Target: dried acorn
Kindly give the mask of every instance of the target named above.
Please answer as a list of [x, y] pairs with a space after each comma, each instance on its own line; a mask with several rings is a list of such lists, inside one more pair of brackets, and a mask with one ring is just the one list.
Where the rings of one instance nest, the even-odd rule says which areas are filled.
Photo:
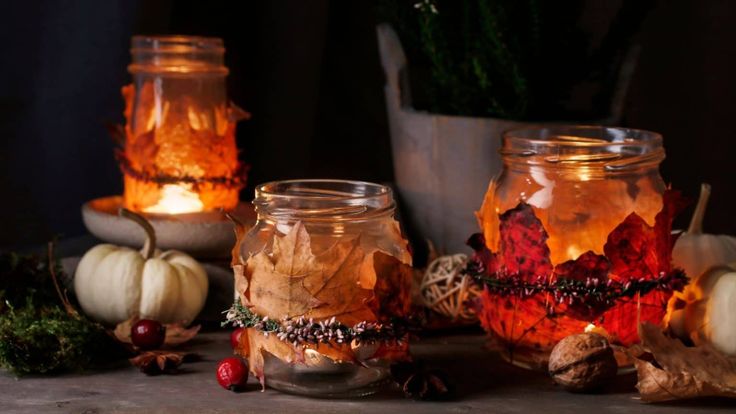
[[566, 337], [555, 346], [550, 356], [549, 363], [549, 373], [557, 383], [569, 391], [578, 392], [590, 391], [602, 386], [615, 377], [618, 368], [613, 350], [605, 337], [592, 333], [585, 333]]

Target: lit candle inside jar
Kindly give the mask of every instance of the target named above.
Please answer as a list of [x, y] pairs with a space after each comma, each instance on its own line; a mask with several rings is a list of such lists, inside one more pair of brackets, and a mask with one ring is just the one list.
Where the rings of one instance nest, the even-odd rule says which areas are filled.
[[132, 84], [122, 88], [126, 104], [125, 115], [126, 121], [124, 142], [117, 155], [124, 177], [123, 205], [133, 211], [173, 215], [220, 210], [232, 210], [237, 206], [239, 191], [245, 181], [245, 171], [239, 162], [235, 138], [235, 123], [248, 115], [228, 103], [225, 80], [228, 70], [223, 64], [224, 50], [221, 39], [179, 36], [147, 37], [135, 36], [131, 51], [133, 60], [128, 69], [133, 76]]
[[143, 209], [144, 212], [149, 213], [172, 214], [178, 214], [191, 213], [203, 211], [204, 206], [197, 193], [193, 192], [191, 184], [165, 184], [161, 190], [161, 196], [159, 200], [156, 204]]

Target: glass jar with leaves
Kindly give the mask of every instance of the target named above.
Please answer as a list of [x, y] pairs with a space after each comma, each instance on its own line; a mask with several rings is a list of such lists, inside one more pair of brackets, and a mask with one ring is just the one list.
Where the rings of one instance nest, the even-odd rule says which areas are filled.
[[620, 121], [622, 104], [638, 53], [635, 37], [653, 1], [626, 0], [613, 3], [575, 1], [561, 2], [498, 0], [386, 0], [380, 2], [378, 10], [380, 24], [377, 29], [380, 57], [386, 77], [385, 93], [391, 136], [396, 184], [407, 211], [408, 224], [417, 230], [422, 239], [430, 239], [440, 252], [453, 252], [463, 250], [466, 236], [475, 230], [473, 212], [482, 204], [480, 198], [490, 178], [499, 172], [501, 165], [498, 153], [502, 132], [513, 128], [557, 122], [599, 124], [616, 124]]

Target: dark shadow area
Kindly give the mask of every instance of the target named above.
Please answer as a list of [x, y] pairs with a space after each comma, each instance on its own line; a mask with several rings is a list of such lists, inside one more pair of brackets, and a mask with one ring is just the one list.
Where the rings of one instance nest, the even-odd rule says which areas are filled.
[[[129, 45], [132, 34], [182, 33], [224, 37], [227, 64], [231, 71], [228, 81], [230, 98], [254, 116], [239, 126], [238, 139], [242, 158], [253, 167], [241, 198], [250, 200], [255, 184], [276, 179], [303, 177], [334, 177], [384, 182], [393, 179], [390, 145], [383, 95], [383, 76], [378, 57], [375, 33], [376, 14], [373, 1], [292, 1], [192, 2], [115, 0], [66, 2], [50, 0], [42, 2], [13, 2], [6, 5], [0, 19], [0, 33], [5, 40], [0, 48], [0, 182], [0, 248], [13, 248], [41, 244], [55, 234], [74, 237], [85, 233], [78, 208], [91, 198], [122, 192], [122, 182], [104, 123], [123, 121], [120, 88], [130, 80], [126, 67], [130, 60]], [[713, 194], [705, 223], [705, 231], [736, 234], [736, 222], [731, 213], [735, 175], [729, 171], [736, 144], [731, 131], [736, 105], [736, 3], [728, 0], [658, 1], [645, 23], [639, 40], [641, 52], [624, 110], [625, 125], [663, 132], [668, 157], [662, 166], [663, 178], [695, 199], [701, 180], [713, 184]], [[689, 217], [686, 211], [675, 226], [683, 228]]]

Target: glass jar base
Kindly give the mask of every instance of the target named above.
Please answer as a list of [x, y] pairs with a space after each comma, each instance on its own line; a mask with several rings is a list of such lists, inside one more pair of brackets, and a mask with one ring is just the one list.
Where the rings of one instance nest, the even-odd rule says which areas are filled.
[[318, 398], [356, 398], [374, 394], [383, 388], [390, 380], [390, 373], [388, 367], [378, 366], [370, 366], [366, 367], [348, 363], [332, 364], [328, 366], [322, 366], [310, 367], [285, 363], [274, 357], [268, 357], [265, 364], [266, 386], [285, 393]]

